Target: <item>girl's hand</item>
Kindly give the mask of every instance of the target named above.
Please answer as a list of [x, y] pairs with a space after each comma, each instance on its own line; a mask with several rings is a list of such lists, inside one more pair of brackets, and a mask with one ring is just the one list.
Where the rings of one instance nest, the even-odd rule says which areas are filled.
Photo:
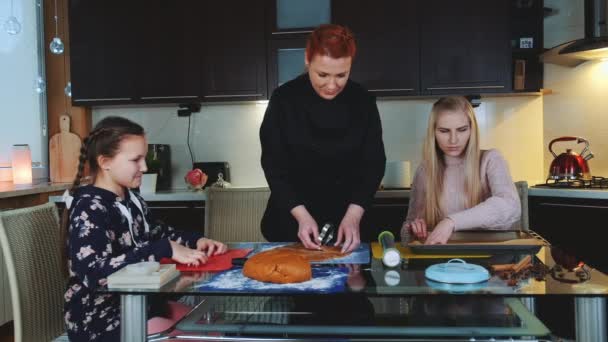
[[417, 239], [422, 240], [426, 239], [428, 235], [428, 231], [426, 223], [423, 219], [418, 218], [405, 225], [407, 226]]
[[204, 252], [189, 248], [182, 245], [174, 241], [169, 241], [172, 249], [172, 259], [180, 263], [190, 265], [198, 266], [198, 265], [206, 263], [208, 259], [207, 255]]
[[206, 251], [206, 255], [208, 256], [224, 254], [227, 250], [227, 246], [220, 242], [206, 238], [201, 238], [197, 241], [196, 248], [199, 251]]
[[447, 243], [455, 228], [455, 224], [450, 218], [445, 218], [437, 224], [425, 242], [426, 245], [435, 244], [443, 244]]

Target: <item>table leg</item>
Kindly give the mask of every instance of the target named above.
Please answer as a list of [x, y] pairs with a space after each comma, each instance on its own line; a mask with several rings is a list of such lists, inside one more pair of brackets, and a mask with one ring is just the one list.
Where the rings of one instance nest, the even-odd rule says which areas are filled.
[[146, 305], [147, 301], [147, 296], [143, 295], [133, 295], [123, 294], [121, 297], [121, 341], [138, 342], [145, 342], [147, 335], [147, 309]]
[[533, 297], [521, 297], [520, 299], [521, 301], [528, 310], [529, 311], [534, 315], [536, 314], [535, 298]]
[[575, 316], [576, 342], [608, 342], [606, 320], [606, 298], [602, 297], [577, 297], [575, 300]]

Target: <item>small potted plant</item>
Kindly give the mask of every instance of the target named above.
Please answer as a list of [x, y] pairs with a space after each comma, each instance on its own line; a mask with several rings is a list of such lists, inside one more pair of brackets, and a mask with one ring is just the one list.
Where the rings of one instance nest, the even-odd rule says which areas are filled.
[[160, 172], [161, 162], [153, 149], [148, 151], [146, 158], [147, 170], [142, 176], [142, 181], [140, 187], [140, 193], [155, 193], [159, 170]]

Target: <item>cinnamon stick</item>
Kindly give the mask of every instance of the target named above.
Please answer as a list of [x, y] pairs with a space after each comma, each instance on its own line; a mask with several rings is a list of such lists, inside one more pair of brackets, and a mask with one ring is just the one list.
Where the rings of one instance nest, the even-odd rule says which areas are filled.
[[513, 265], [513, 270], [516, 274], [517, 273], [530, 264], [532, 260], [532, 257], [529, 255], [527, 255], [514, 266]]
[[510, 263], [512, 264], [499, 264], [491, 265], [491, 268], [496, 272], [507, 271], [511, 271], [515, 265], [516, 264]]

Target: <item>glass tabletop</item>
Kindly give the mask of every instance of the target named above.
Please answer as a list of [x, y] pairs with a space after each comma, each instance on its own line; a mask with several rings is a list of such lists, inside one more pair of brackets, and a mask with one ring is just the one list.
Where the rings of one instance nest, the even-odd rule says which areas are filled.
[[[313, 265], [313, 276], [316, 280], [332, 278], [339, 286], [330, 285], [326, 290], [320, 289], [317, 285], [303, 288], [294, 285], [295, 290], [279, 285], [261, 283], [254, 286], [242, 286], [241, 268], [235, 267], [228, 271], [218, 272], [182, 272], [179, 277], [158, 289], [112, 288], [100, 287], [97, 292], [119, 294], [162, 294], [220, 296], [265, 296], [276, 295], [305, 296], [309, 295], [346, 296], [362, 295], [368, 297], [438, 296], [447, 295], [513, 297], [528, 297], [552, 295], [579, 297], [606, 297], [608, 293], [608, 276], [588, 266], [575, 263], [577, 267], [572, 271], [572, 260], [559, 251], [549, 246], [545, 246], [533, 257], [532, 266], [527, 272], [521, 272], [515, 277], [491, 271], [491, 278], [483, 283], [464, 285], [454, 285], [434, 282], [425, 278], [425, 269], [430, 265], [447, 261], [449, 259], [414, 259], [404, 260], [398, 267], [392, 268], [385, 267], [379, 259], [372, 258], [369, 264], [333, 264]], [[491, 265], [516, 263], [526, 256], [516, 253], [503, 253], [489, 258], [464, 258], [467, 262], [479, 264], [491, 270]], [[218, 283], [224, 286], [209, 286]], [[559, 263], [555, 263], [554, 256], [558, 259]]]

